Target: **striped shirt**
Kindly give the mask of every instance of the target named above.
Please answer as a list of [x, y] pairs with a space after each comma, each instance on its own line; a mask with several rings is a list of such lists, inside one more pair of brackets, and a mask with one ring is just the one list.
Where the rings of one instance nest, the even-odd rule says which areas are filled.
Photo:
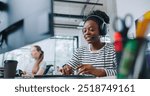
[[117, 72], [116, 56], [115, 53], [113, 45], [110, 43], [106, 43], [105, 46], [104, 46], [100, 49], [98, 51], [94, 52], [91, 51], [90, 48], [86, 47], [81, 47], [77, 49], [73, 55], [73, 56], [69, 62], [67, 63], [74, 69], [76, 69], [79, 64], [92, 64], [95, 68], [100, 69], [104, 69], [106, 73], [107, 76], [115, 76]]

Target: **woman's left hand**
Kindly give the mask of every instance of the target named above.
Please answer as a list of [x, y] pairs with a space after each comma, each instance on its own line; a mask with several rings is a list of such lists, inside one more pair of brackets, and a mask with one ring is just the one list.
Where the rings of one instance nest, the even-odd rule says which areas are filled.
[[77, 69], [79, 70], [78, 74], [92, 74], [92, 72], [96, 69], [90, 64], [82, 64], [80, 65], [79, 65]]
[[106, 73], [104, 69], [97, 69], [93, 66], [90, 64], [83, 64], [79, 65], [77, 69], [79, 70], [78, 74], [90, 74], [94, 75], [98, 77], [106, 76]]

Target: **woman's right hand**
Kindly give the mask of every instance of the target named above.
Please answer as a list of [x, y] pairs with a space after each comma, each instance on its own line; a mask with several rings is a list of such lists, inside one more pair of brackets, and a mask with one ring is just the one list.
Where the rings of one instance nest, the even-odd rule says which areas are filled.
[[66, 64], [66, 65], [61, 68], [60, 71], [62, 74], [63, 75], [70, 75], [74, 72], [72, 72], [72, 67]]
[[22, 75], [26, 75], [28, 73], [26, 71], [22, 71]]
[[25, 71], [23, 71], [23, 74], [21, 76], [24, 78], [33, 78], [35, 76], [33, 74], [29, 74]]

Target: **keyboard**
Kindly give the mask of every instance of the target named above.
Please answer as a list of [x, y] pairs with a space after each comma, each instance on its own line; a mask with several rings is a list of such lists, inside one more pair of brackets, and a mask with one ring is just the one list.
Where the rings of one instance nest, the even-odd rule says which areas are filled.
[[46, 79], [51, 78], [57, 78], [68, 79], [66, 78], [71, 79], [87, 79], [90, 78], [88, 79], [92, 78], [96, 78], [96, 77], [92, 75], [88, 76], [90, 75], [35, 75], [34, 78], [48, 78]]

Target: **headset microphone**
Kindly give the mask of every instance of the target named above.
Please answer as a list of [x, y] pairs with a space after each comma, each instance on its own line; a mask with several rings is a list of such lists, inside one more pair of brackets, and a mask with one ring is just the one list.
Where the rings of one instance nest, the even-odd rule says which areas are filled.
[[94, 41], [95, 41], [99, 40], [99, 36], [93, 36], [90, 38]]

